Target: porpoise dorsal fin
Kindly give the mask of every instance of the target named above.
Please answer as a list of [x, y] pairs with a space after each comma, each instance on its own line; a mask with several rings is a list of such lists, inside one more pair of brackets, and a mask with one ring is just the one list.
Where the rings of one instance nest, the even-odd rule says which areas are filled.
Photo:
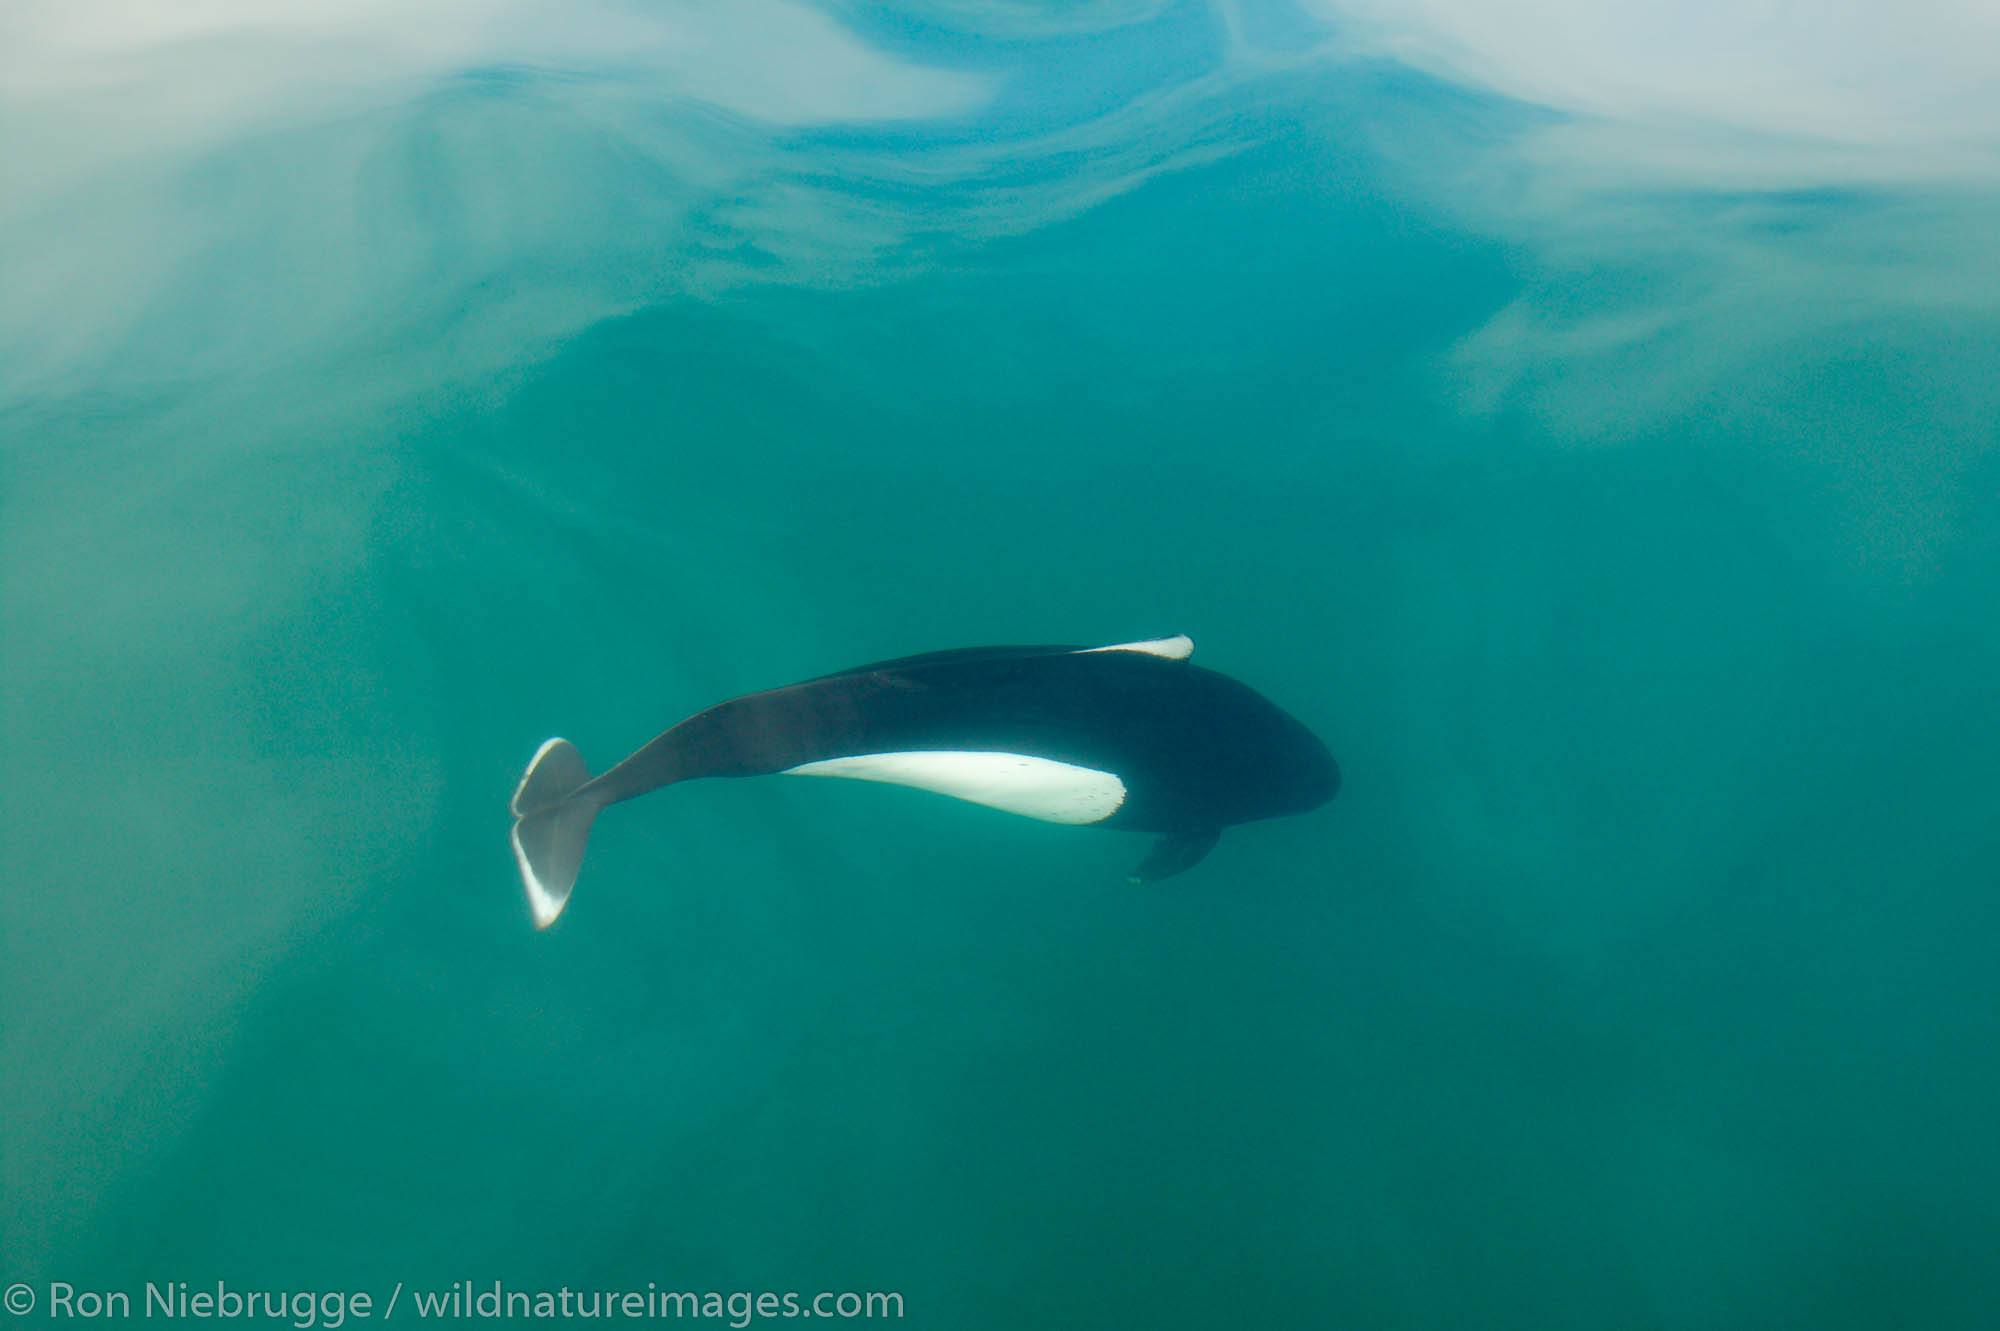
[[1106, 652], [1117, 651], [1141, 653], [1173, 660], [1185, 660], [1191, 657], [1194, 645], [1191, 638], [1185, 634], [1177, 634], [1169, 637], [1115, 644], [1084, 650], [1088, 652]]

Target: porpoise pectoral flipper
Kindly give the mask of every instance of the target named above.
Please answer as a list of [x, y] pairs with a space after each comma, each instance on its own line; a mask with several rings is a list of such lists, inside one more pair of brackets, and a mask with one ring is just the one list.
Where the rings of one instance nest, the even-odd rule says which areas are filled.
[[1162, 835], [1145, 858], [1127, 877], [1128, 883], [1137, 884], [1156, 882], [1180, 873], [1194, 866], [1214, 848], [1221, 834], [1221, 828], [1216, 827], [1196, 831]]
[[1191, 868], [1213, 848], [1223, 827], [1315, 809], [1337, 792], [1339, 769], [1316, 735], [1246, 685], [1191, 663], [1192, 640], [1179, 635], [1094, 648], [1051, 646], [954, 649], [885, 661], [725, 701], [686, 718], [595, 778], [572, 745], [552, 738], [538, 750], [513, 797], [512, 847], [537, 927], [548, 927], [563, 910], [574, 886], [594, 818], [605, 807], [684, 780], [786, 774], [845, 778], [915, 787], [1047, 822], [1155, 833], [1161, 839], [1131, 877], [1151, 882]]

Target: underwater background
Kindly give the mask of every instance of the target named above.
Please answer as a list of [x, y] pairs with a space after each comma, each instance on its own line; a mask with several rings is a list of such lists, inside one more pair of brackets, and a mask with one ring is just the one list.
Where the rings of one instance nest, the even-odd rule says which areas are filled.
[[[2000, 20], [1983, 8], [1419, 3], [531, 3], [149, 6], [94, 0], [0, 14], [0, 604], [3, 1280], [49, 1317], [54, 1284], [143, 1298], [147, 1283], [276, 1290], [507, 1289], [896, 1292], [908, 1326], [1991, 1327], [2000, 1307], [2000, 351]], [[697, 782], [607, 813], [568, 913], [536, 934], [508, 851], [506, 799], [538, 743], [562, 733], [599, 769], [718, 699], [890, 656], [990, 642], [1107, 643], [1174, 633], [1314, 727], [1343, 765], [1343, 791], [1319, 813], [1237, 829], [1187, 876], [1129, 888], [1144, 838], [1043, 825], [908, 790], [841, 782]]]

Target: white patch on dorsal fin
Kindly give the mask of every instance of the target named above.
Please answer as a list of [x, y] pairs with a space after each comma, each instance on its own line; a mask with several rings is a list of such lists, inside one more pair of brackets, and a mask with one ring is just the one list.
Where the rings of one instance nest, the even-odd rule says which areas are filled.
[[1184, 633], [1165, 638], [1117, 644], [1084, 650], [1088, 652], [1122, 651], [1143, 653], [1173, 660], [1186, 660], [1191, 656], [1194, 645], [1191, 638]]
[[1030, 755], [1002, 752], [910, 751], [849, 756], [817, 761], [786, 769], [785, 774], [850, 778], [919, 788], [1047, 822], [1077, 825], [1095, 823], [1113, 814], [1125, 800], [1126, 787], [1115, 774]]

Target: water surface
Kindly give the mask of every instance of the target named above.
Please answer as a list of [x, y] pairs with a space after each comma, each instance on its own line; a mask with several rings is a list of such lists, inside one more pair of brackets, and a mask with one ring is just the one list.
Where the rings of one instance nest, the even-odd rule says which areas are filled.
[[[111, 5], [13, 16], [0, 331], [0, 686], [13, 784], [5, 808], [5, 1280], [136, 1292], [149, 1281], [291, 1289], [573, 1288], [900, 1292], [913, 1326], [1973, 1326], [1993, 1316], [2000, 1079], [1994, 1072], [2000, 722], [2000, 311], [1992, 156], [1963, 42], [1915, 42], [1908, 81], [1856, 54], [1895, 35], [1851, 20], [1760, 86], [1773, 51], [1697, 9], [1743, 77], [1705, 83], [1679, 42], [1591, 29], [1625, 76], [1550, 73], [1525, 14], [1506, 33], [1350, 6], [829, 6], [457, 6], [417, 26], [385, 9], [265, 16], [224, 6], [173, 29]], [[1143, 840], [1036, 824], [909, 791], [836, 782], [697, 783], [606, 814], [569, 913], [533, 932], [506, 847], [506, 795], [538, 742], [560, 732], [600, 766], [718, 698], [895, 655], [976, 643], [1125, 640], [1178, 632], [1324, 736], [1347, 782], [1320, 814], [1235, 830], [1195, 873], [1139, 891], [1122, 884]], [[1880, 110], [1865, 134], [1825, 85]]]

